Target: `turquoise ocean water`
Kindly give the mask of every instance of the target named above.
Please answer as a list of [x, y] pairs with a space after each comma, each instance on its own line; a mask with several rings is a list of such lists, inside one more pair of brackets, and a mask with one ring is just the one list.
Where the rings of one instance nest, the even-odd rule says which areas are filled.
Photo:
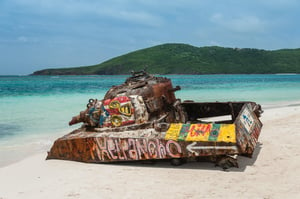
[[[0, 166], [19, 160], [32, 154], [37, 152], [49, 150], [53, 141], [57, 138], [80, 126], [80, 125], [69, 127], [68, 123], [72, 116], [77, 115], [80, 111], [85, 109], [88, 99], [93, 98], [102, 99], [107, 90], [113, 85], [117, 85], [123, 83], [127, 76], [0, 76]], [[263, 105], [263, 108], [273, 104], [286, 103], [300, 103], [300, 75], [290, 75], [200, 75], [172, 75], [166, 76], [173, 81], [173, 86], [180, 85], [182, 89], [176, 92], [176, 97], [185, 100], [193, 100], [202, 102], [213, 101], [254, 101]]]

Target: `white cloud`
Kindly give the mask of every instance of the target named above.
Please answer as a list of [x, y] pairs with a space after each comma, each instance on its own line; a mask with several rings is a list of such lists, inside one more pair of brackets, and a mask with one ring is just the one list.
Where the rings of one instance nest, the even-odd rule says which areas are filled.
[[85, 17], [89, 16], [98, 17], [107, 17], [112, 19], [116, 19], [121, 21], [125, 21], [131, 23], [136, 23], [151, 26], [158, 26], [163, 24], [163, 19], [158, 15], [152, 13], [146, 9], [148, 7], [133, 4], [126, 1], [115, 0], [105, 1], [97, 1], [91, 0], [87, 1], [65, 0], [25, 0], [27, 1], [19, 0], [15, 0], [17, 4], [33, 12], [39, 13], [45, 15], [51, 15], [55, 14], [60, 15], [67, 17]]
[[216, 13], [212, 15], [210, 19], [212, 20], [210, 21], [217, 23], [221, 23], [223, 20], [223, 15], [219, 13]]
[[280, 7], [280, 8], [284, 7], [288, 7], [295, 6], [299, 4], [299, 1], [297, 0], [258, 0], [259, 3], [267, 5], [273, 7]]
[[222, 44], [218, 43], [220, 42], [214, 41], [209, 41], [209, 45], [212, 46], [222, 46]]
[[133, 12], [126, 11], [122, 11], [118, 14], [121, 14], [117, 17], [120, 19], [124, 19], [128, 21], [136, 22], [142, 24], [153, 26], [159, 26], [163, 24], [163, 20], [158, 16], [152, 15], [150, 13], [144, 12], [135, 11]]
[[24, 36], [19, 36], [17, 39], [17, 41], [22, 42], [27, 42], [28, 40], [28, 38]]
[[266, 26], [266, 22], [255, 16], [247, 16], [231, 17], [226, 17], [219, 13], [215, 13], [210, 18], [212, 22], [223, 27], [235, 32], [242, 32], [240, 33], [247, 32], [262, 32], [265, 30]]

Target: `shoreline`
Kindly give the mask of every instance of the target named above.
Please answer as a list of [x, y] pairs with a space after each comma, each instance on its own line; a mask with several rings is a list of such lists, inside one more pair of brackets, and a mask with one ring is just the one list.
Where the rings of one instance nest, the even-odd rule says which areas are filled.
[[47, 153], [43, 152], [27, 158], [19, 162], [0, 168], [0, 199], [27, 198], [123, 198], [209, 198], [297, 198], [300, 194], [300, 170], [300, 154], [299, 150], [300, 140], [300, 103], [295, 106], [288, 106], [266, 109], [261, 118], [263, 126], [259, 140], [259, 144], [252, 159], [240, 156], [238, 158], [240, 168], [231, 168], [228, 173], [210, 163], [202, 162], [189, 162], [179, 167], [175, 167], [163, 161], [153, 165], [146, 165], [138, 162], [114, 164], [96, 164], [57, 160], [45, 160]]
[[[181, 73], [177, 73], [159, 74], [152, 74], [156, 76], [157, 75], [171, 76], [176, 75], [187, 75], [191, 76], [196, 75], [196, 76], [209, 75], [300, 75], [300, 73], [291, 73], [285, 72], [287, 73], [210, 73], [200, 74], [186, 73], [188, 74]], [[55, 76], [59, 77], [60, 76], [127, 76], [131, 75], [130, 73], [126, 74], [67, 74], [63, 75], [59, 74], [48, 75], [40, 74], [36, 74], [30, 73], [32, 74], [14, 75], [0, 75], [0, 77], [17, 77], [36, 76]]]
[[300, 101], [298, 100], [294, 100], [292, 101], [286, 101], [270, 102], [262, 103], [261, 105], [263, 109], [273, 109], [285, 107], [300, 106]]
[[[15, 148], [11, 147], [11, 151], [7, 150], [8, 152], [6, 153], [18, 153], [17, 158], [16, 157], [12, 158], [11, 159], [10, 154], [5, 154], [0, 152], [2, 154], [2, 160], [0, 160], [0, 169], [4, 167], [9, 166], [12, 164], [14, 164], [38, 154], [43, 153], [47, 153], [50, 149], [55, 140], [72, 131], [67, 131], [65, 130], [61, 133], [56, 133], [56, 138], [53, 134], [50, 138], [48, 136], [46, 141], [46, 136], [42, 136], [45, 138], [41, 140], [48, 143], [46, 144], [48, 145], [37, 144], [38, 141], [21, 146], [15, 146]], [[300, 106], [300, 101], [289, 101], [285, 102], [269, 103], [261, 104], [263, 111], [275, 109], [292, 107], [296, 107]], [[3, 157], [7, 156], [7, 159], [3, 158]], [[263, 112], [262, 117], [265, 116]], [[34, 148], [36, 149], [32, 149], [32, 147]], [[61, 136], [58, 135], [61, 134]], [[17, 149], [20, 148], [19, 150]]]
[[[71, 131], [64, 130], [64, 131], [60, 133], [56, 133], [56, 134], [49, 137], [44, 136], [38, 141], [33, 142], [26, 145], [20, 146], [11, 147], [11, 149], [6, 152], [1, 151], [0, 154], [2, 154], [2, 158], [0, 161], [0, 169], [2, 168], [19, 162], [30, 157], [43, 152], [46, 153], [50, 150], [50, 148], [55, 140]], [[287, 101], [283, 102], [267, 103], [261, 104], [263, 111], [281, 108], [296, 107], [300, 106], [300, 101]], [[14, 153], [18, 155], [16, 155], [12, 158], [10, 154]], [[44, 143], [44, 145], [38, 142], [46, 142], [47, 144]], [[263, 118], [264, 114], [263, 112], [262, 116]]]

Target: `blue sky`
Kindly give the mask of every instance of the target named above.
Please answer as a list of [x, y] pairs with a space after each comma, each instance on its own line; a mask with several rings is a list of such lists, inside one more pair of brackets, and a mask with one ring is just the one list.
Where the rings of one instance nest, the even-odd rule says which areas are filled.
[[132, 51], [165, 43], [184, 43], [200, 47], [216, 45], [226, 47], [255, 48], [271, 50], [285, 48], [300, 48], [300, 28], [299, 24], [300, 14], [300, 1], [294, 0], [0, 0], [0, 75], [25, 75], [44, 68], [68, 67], [97, 64], [112, 58]]

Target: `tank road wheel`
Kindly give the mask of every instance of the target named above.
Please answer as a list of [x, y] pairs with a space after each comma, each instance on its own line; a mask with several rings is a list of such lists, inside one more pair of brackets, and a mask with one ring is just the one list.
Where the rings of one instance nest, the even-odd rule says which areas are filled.
[[228, 171], [229, 168], [234, 167], [238, 168], [239, 167], [238, 165], [237, 158], [235, 156], [231, 156], [225, 155], [227, 156], [221, 156], [217, 158], [215, 166], [220, 166], [224, 171]]
[[171, 165], [175, 166], [179, 166], [187, 162], [187, 160], [183, 158], [173, 158], [173, 160], [172, 158], [170, 162], [171, 164]]

